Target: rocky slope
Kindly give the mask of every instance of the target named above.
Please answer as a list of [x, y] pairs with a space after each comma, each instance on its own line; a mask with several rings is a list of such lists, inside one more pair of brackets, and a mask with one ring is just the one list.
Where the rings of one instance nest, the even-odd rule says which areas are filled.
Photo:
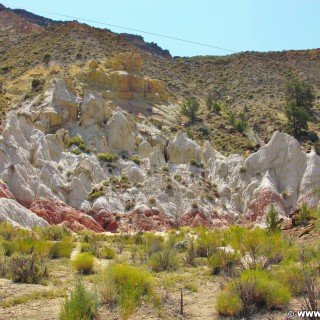
[[43, 28], [37, 24], [32, 23], [30, 22], [22, 16], [19, 15], [8, 9], [2, 5], [0, 3], [0, 32], [2, 32], [12, 34], [20, 33], [21, 34], [28, 34], [40, 32], [44, 29]]
[[[319, 196], [315, 191], [319, 183], [320, 159], [315, 152], [305, 153], [295, 139], [285, 133], [275, 132], [268, 144], [246, 158], [236, 154], [226, 157], [214, 149], [208, 140], [201, 146], [182, 132], [173, 132], [169, 129], [179, 110], [168, 97], [164, 82], [146, 77], [141, 71], [143, 61], [139, 55], [127, 53], [106, 60], [104, 68], [93, 61], [73, 77], [52, 79], [47, 83], [44, 94], [36, 94], [23, 102], [17, 110], [10, 112], [0, 137], [0, 174], [2, 181], [0, 190], [1, 218], [25, 227], [48, 223], [55, 224], [63, 223], [73, 230], [87, 228], [97, 232], [123, 230], [164, 230], [181, 225], [220, 227], [235, 223], [249, 222], [263, 225], [266, 212], [272, 202], [284, 219], [303, 201], [314, 207], [319, 203]], [[158, 126], [159, 119], [165, 119], [168, 123], [163, 123], [160, 130]]]

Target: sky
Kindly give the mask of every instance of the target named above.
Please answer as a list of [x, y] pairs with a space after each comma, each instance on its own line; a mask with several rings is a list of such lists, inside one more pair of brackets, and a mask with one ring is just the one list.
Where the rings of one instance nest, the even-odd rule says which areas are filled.
[[[159, 34], [205, 44], [210, 46], [203, 46], [134, 31], [127, 30], [116, 27], [89, 22], [85, 23], [101, 28], [107, 28], [118, 33], [123, 32], [142, 35], [147, 42], [155, 42], [164, 49], [168, 49], [173, 56], [220, 55], [225, 55], [233, 52], [252, 51], [277, 51], [320, 48], [320, 21], [319, 17], [320, 9], [320, 0], [111, 0], [92, 0], [88, 1], [76, 0], [16, 0], [12, 1], [0, 0], [3, 5], [12, 8], [22, 8], [40, 15], [57, 20], [76, 20], [52, 14], [56, 13], [76, 17], [79, 22], [85, 19]], [[219, 50], [213, 46], [230, 50]]]

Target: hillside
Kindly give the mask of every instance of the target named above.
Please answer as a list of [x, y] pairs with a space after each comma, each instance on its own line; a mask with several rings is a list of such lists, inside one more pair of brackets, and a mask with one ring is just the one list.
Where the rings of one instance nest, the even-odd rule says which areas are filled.
[[[186, 97], [193, 95], [200, 99], [202, 107], [196, 124], [191, 126], [186, 119], [179, 117], [171, 130], [183, 130], [202, 144], [207, 139], [220, 151], [227, 154], [254, 150], [255, 146], [266, 143], [276, 130], [282, 130], [284, 125], [283, 103], [285, 83], [293, 77], [299, 77], [314, 85], [318, 96], [320, 95], [320, 49], [263, 53], [247, 52], [225, 56], [202, 56], [186, 58], [180, 57], [172, 58], [169, 52], [160, 48], [154, 43], [147, 43], [139, 36], [124, 34], [116, 34], [108, 30], [94, 28], [77, 22], [67, 22], [53, 25], [48, 21], [49, 26], [41, 33], [25, 35], [21, 34], [0, 34], [1, 54], [0, 58], [1, 72], [0, 81], [8, 94], [0, 99], [0, 106], [3, 111], [10, 100], [17, 104], [17, 97], [10, 94], [10, 88], [13, 82], [29, 73], [32, 69], [44, 68], [43, 58], [46, 53], [50, 54], [49, 67], [59, 68], [60, 74], [72, 73], [72, 69], [85, 66], [87, 62], [93, 59], [103, 64], [107, 57], [111, 57], [120, 52], [135, 52], [140, 54], [145, 62], [141, 73], [165, 81], [170, 98], [177, 103], [183, 102]], [[250, 129], [245, 135], [236, 131], [229, 121], [230, 113], [238, 114], [244, 111]], [[218, 115], [207, 111], [204, 103], [208, 94], [222, 106], [222, 112]], [[313, 118], [309, 125], [310, 131], [320, 132], [319, 121], [319, 103], [316, 103], [313, 110]], [[313, 143], [305, 136], [301, 141], [308, 151]], [[31, 14], [23, 14], [28, 20], [36, 22]], [[21, 98], [29, 92], [19, 92]], [[39, 20], [42, 26], [44, 21]]]

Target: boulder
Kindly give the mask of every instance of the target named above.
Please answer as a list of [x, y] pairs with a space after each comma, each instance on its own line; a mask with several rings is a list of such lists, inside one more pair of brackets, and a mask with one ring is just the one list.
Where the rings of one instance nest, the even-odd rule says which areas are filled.
[[166, 163], [163, 152], [161, 150], [159, 145], [158, 145], [154, 147], [153, 146], [153, 150], [151, 154], [150, 155], [150, 163], [151, 167], [158, 168], [163, 166], [167, 164]]
[[110, 107], [106, 105], [105, 101], [101, 97], [99, 94], [91, 92], [86, 92], [83, 99], [81, 106], [81, 117], [82, 125], [86, 127], [95, 124], [101, 125], [105, 121], [111, 117], [112, 111]]
[[77, 96], [68, 88], [66, 82], [63, 80], [56, 80], [52, 98], [52, 104], [54, 108], [60, 107], [63, 110], [62, 115], [64, 122], [66, 122], [70, 120], [77, 120], [79, 108], [78, 109], [79, 100]]
[[110, 73], [111, 89], [116, 92], [129, 92], [129, 76], [127, 72], [123, 71], [114, 71]]
[[133, 153], [136, 148], [136, 139], [134, 133], [136, 129], [135, 124], [128, 120], [126, 116], [120, 111], [116, 111], [108, 122], [107, 127], [107, 137], [108, 145], [111, 151], [115, 153], [122, 151], [125, 151], [129, 153]]
[[90, 87], [97, 89], [102, 89], [107, 90], [105, 89], [110, 89], [110, 77], [107, 73], [102, 70], [98, 68], [95, 69], [91, 69], [88, 71], [79, 74], [76, 76], [80, 79], [79, 80], [85, 83]]
[[135, 183], [142, 181], [144, 179], [145, 175], [141, 169], [136, 165], [132, 166], [130, 166], [126, 172], [126, 174], [128, 177], [130, 182]]
[[129, 52], [127, 53], [121, 53], [112, 59], [108, 59], [105, 64], [107, 68], [111, 68], [114, 70], [124, 70], [130, 72], [140, 72], [143, 62], [141, 55], [134, 53]]
[[104, 209], [100, 209], [102, 210], [92, 210], [87, 213], [91, 216], [102, 226], [105, 231], [110, 232], [116, 232], [118, 228], [118, 222], [117, 222], [115, 217], [114, 214], [111, 213]]
[[140, 158], [147, 158], [153, 150], [151, 145], [148, 141], [144, 141], [140, 143], [138, 147], [138, 153]]

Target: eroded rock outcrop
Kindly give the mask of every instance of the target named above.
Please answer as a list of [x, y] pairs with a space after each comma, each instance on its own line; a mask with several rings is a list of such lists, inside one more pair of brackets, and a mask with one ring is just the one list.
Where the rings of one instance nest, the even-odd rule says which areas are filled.
[[42, 218], [51, 224], [55, 224], [55, 225], [64, 223], [70, 228], [75, 231], [79, 231], [81, 229], [88, 229], [97, 232], [103, 232], [104, 230], [99, 223], [89, 216], [76, 210], [62, 202], [54, 201], [40, 198], [31, 204], [30, 209], [33, 212], [38, 216]]
[[[57, 79], [49, 85], [42, 101], [39, 96], [32, 102], [26, 102], [18, 114], [12, 113], [8, 118], [0, 139], [0, 175], [8, 184], [0, 183], [0, 196], [3, 208], [1, 218], [25, 227], [49, 223], [66, 225], [73, 230], [89, 229], [97, 232], [129, 230], [136, 231], [156, 230], [161, 231], [179, 225], [218, 227], [247, 221], [264, 227], [266, 214], [272, 203], [284, 220], [303, 202], [315, 207], [319, 204], [320, 196], [315, 190], [320, 184], [320, 159], [315, 152], [305, 153], [295, 139], [287, 134], [276, 132], [268, 144], [247, 158], [240, 155], [224, 156], [215, 150], [207, 140], [202, 147], [183, 133], [174, 134], [168, 130], [161, 130], [142, 117], [138, 118], [131, 114], [136, 105], [127, 103], [123, 109], [116, 100], [109, 101], [108, 94], [115, 94], [116, 99], [139, 99], [149, 93], [161, 94], [164, 90], [162, 83], [142, 77], [139, 73], [141, 63], [139, 57], [125, 56], [119, 57], [111, 63], [109, 70], [102, 70], [99, 64], [91, 62], [89, 70], [80, 76], [75, 85], [71, 79]], [[26, 214], [27, 220], [21, 222], [14, 211]], [[189, 210], [196, 205], [200, 210]], [[151, 106], [144, 101], [143, 106]]]
[[201, 162], [203, 158], [202, 150], [198, 144], [190, 139], [188, 139], [186, 133], [178, 133], [172, 140], [171, 139], [167, 148], [168, 158], [170, 162], [178, 164], [182, 164], [189, 163], [193, 159], [198, 160], [196, 161]]
[[103, 89], [103, 97], [106, 99], [122, 99], [127, 100], [140, 99], [144, 99], [148, 101], [165, 101], [169, 98], [165, 91], [165, 83], [162, 81], [142, 76], [140, 73], [143, 62], [142, 58], [139, 54], [133, 53], [121, 53], [115, 57], [106, 61], [105, 64], [107, 71], [99, 68], [98, 64], [93, 61], [89, 62], [91, 66], [89, 72], [84, 72], [78, 75], [78, 78], [92, 87]]

